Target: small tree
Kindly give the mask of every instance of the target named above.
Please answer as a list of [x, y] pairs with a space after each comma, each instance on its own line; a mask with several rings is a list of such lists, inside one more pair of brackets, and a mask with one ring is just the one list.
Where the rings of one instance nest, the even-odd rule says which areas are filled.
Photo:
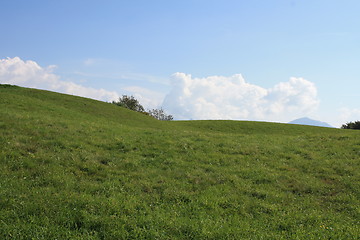
[[116, 104], [115, 105], [127, 108], [131, 110], [143, 113], [145, 112], [144, 108], [139, 102], [139, 101], [132, 96], [122, 95], [124, 96], [120, 97], [118, 101], [112, 101], [112, 104]]
[[169, 121], [173, 120], [173, 116], [171, 115], [167, 115], [163, 109], [161, 108], [159, 109], [153, 109], [148, 111], [149, 115], [155, 118], [156, 119], [164, 121]]
[[167, 115], [163, 109], [162, 108], [158, 109], [153, 109], [146, 112], [143, 107], [139, 102], [139, 101], [132, 96], [122, 95], [122, 97], [120, 97], [118, 101], [112, 101], [111, 103], [116, 105], [119, 106], [127, 108], [131, 110], [136, 111], [142, 113], [146, 115], [149, 115], [159, 120], [163, 120], [168, 121], [173, 120], [173, 116], [171, 115]]
[[355, 129], [360, 130], [360, 121], [354, 121], [356, 122], [351, 122], [344, 124], [343, 124], [341, 128], [344, 129]]

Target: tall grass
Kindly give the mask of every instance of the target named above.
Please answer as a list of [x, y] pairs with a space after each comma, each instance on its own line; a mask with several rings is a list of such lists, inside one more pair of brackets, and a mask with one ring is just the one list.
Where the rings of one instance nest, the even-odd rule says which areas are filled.
[[181, 121], [165, 122], [106, 103], [78, 97], [31, 89], [0, 85], [0, 239], [358, 239], [360, 235], [360, 136], [357, 131], [271, 123], [230, 121]]

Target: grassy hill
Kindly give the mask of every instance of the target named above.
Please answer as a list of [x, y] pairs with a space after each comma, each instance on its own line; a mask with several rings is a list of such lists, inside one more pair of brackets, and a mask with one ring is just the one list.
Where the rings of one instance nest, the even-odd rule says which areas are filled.
[[50, 92], [4, 85], [0, 85], [0, 239], [360, 239], [360, 133], [356, 131], [272, 123], [229, 121], [182, 121], [162, 122], [149, 117], [111, 104], [78, 97]]

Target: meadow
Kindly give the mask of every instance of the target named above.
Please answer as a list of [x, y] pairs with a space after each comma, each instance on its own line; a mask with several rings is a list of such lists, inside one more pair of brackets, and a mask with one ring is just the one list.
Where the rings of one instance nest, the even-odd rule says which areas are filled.
[[6, 85], [0, 85], [0, 239], [360, 239], [360, 131], [273, 123], [242, 121], [159, 121], [153, 118], [112, 104], [74, 96], [39, 90]]

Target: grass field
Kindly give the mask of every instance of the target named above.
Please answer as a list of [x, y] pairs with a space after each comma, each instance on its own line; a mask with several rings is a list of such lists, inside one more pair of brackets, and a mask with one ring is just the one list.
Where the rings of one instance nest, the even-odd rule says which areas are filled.
[[111, 104], [83, 98], [50, 92], [4, 85], [0, 85], [0, 239], [360, 239], [360, 131], [271, 123], [232, 121], [178, 121], [164, 122]]

